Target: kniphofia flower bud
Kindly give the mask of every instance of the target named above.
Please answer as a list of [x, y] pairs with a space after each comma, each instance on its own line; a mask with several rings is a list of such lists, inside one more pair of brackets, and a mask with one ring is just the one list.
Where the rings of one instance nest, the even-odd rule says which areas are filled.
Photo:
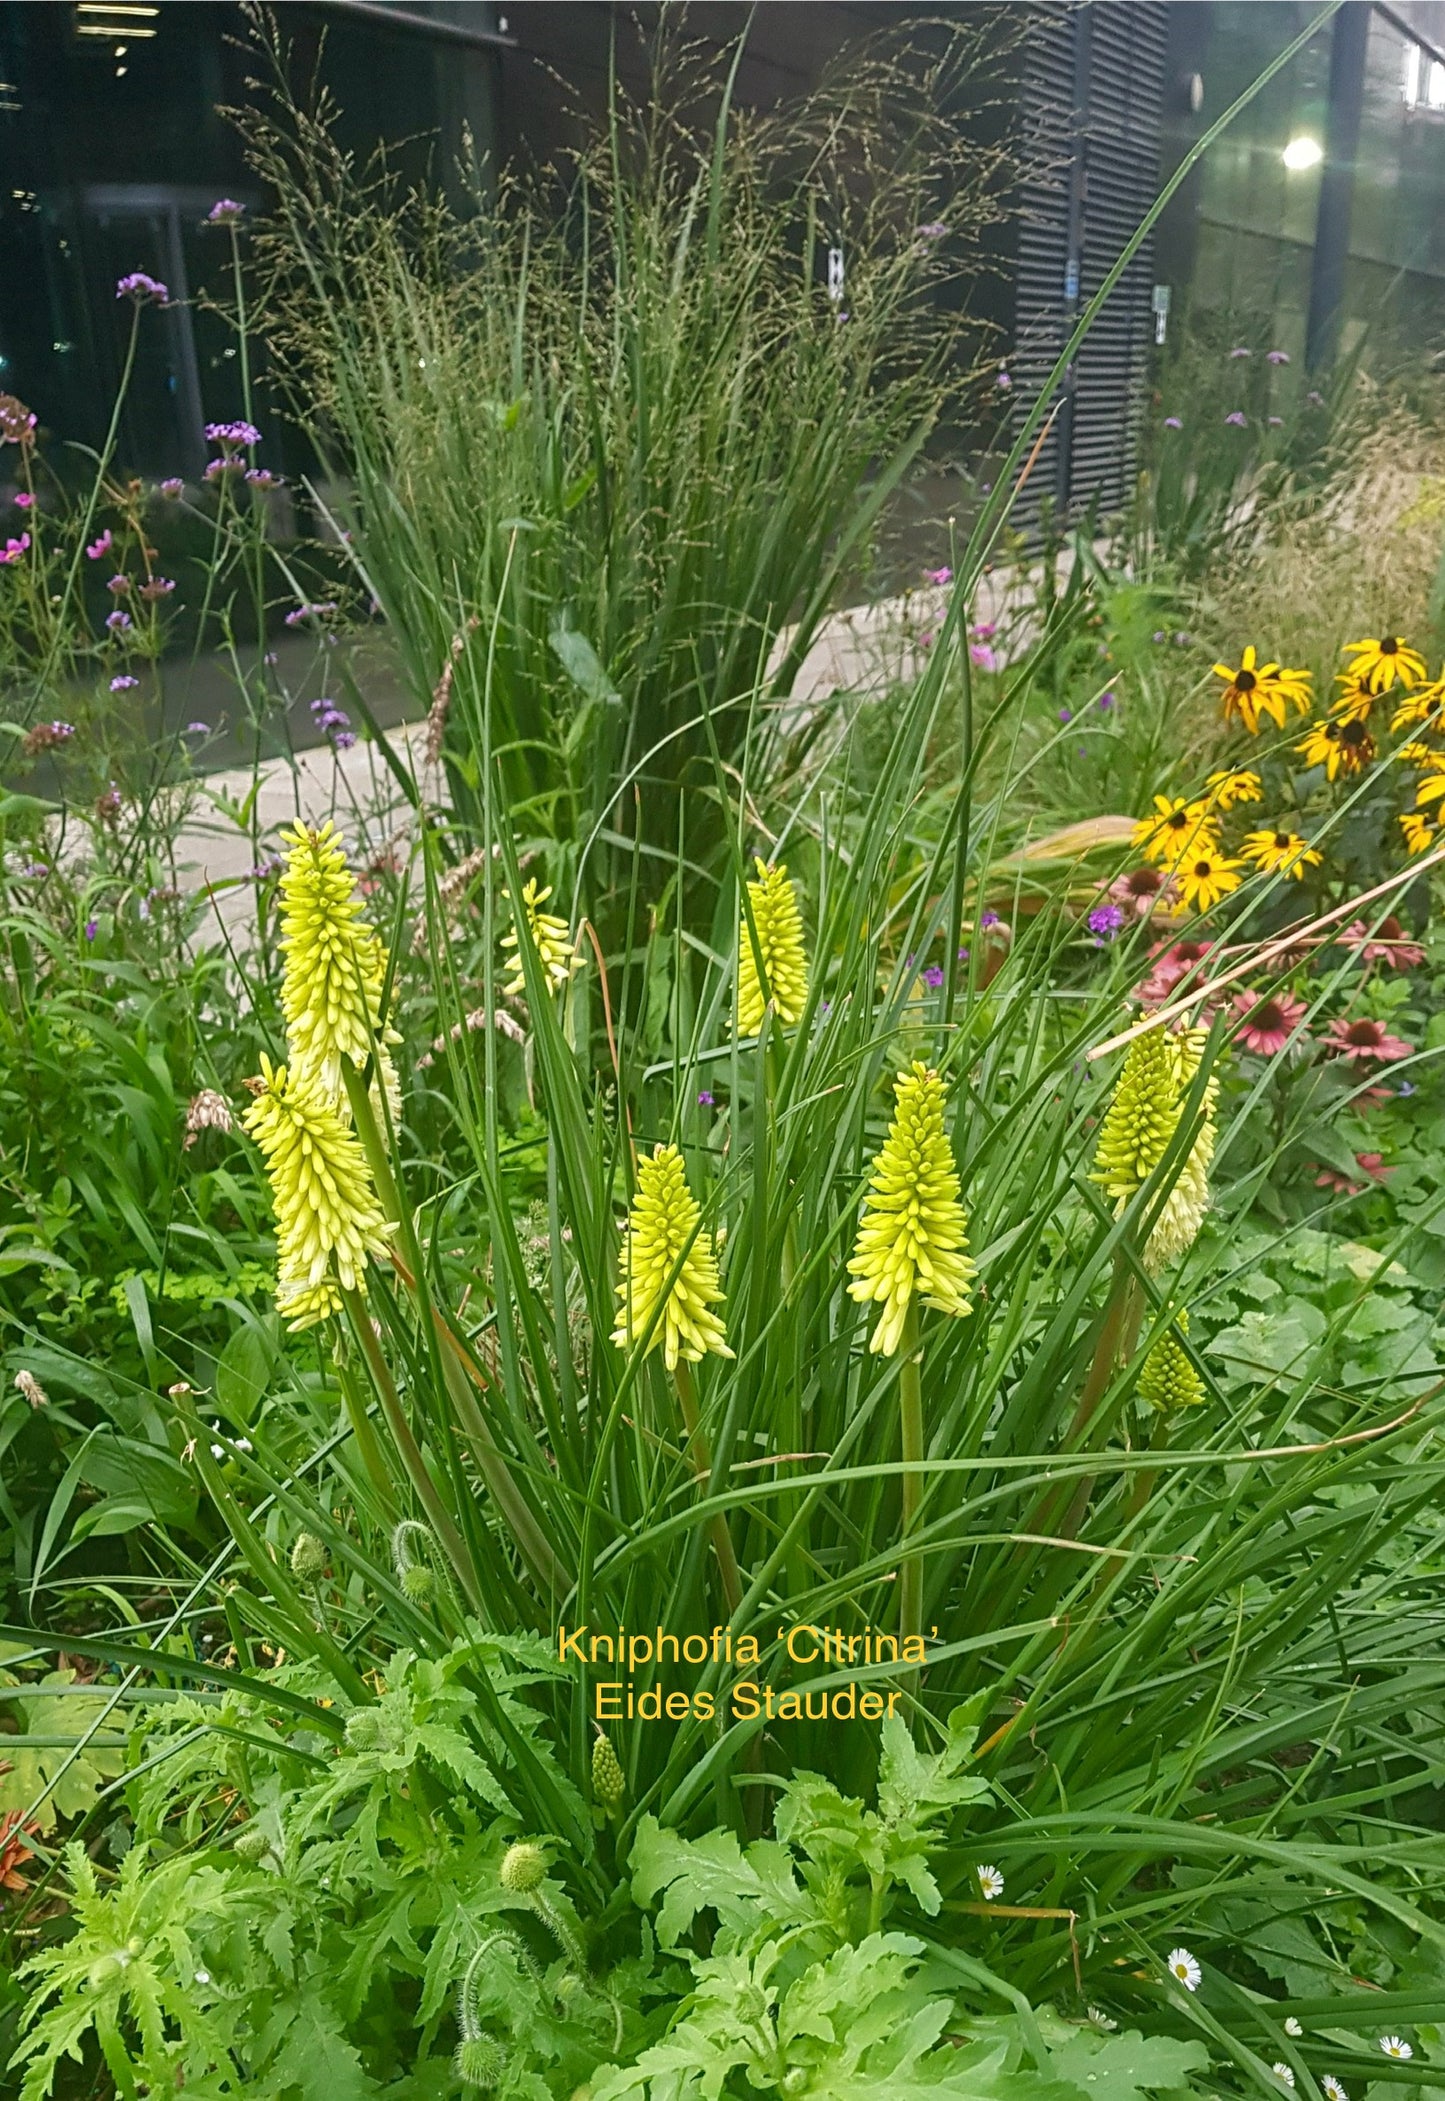
[[740, 918], [737, 1015], [737, 1032], [740, 1037], [754, 1036], [760, 1031], [769, 999], [779, 1022], [789, 1026], [797, 1024], [807, 1000], [807, 967], [800, 910], [795, 886], [788, 877], [785, 865], [772, 866], [756, 858], [757, 879], [747, 883], [747, 893], [754, 926], [750, 930], [746, 913]]
[[1188, 1330], [1188, 1313], [1181, 1310], [1174, 1324], [1164, 1332], [1149, 1350], [1139, 1376], [1138, 1389], [1139, 1398], [1163, 1415], [1171, 1415], [1181, 1409], [1200, 1404], [1205, 1398], [1204, 1384], [1181, 1339]]
[[679, 1359], [697, 1363], [708, 1352], [731, 1358], [719, 1313], [723, 1300], [711, 1235], [700, 1223], [701, 1211], [687, 1186], [681, 1154], [674, 1145], [658, 1145], [651, 1157], [639, 1160], [637, 1191], [623, 1239], [618, 1290], [620, 1309], [612, 1341], [625, 1350], [650, 1331], [649, 1349], [661, 1343], [668, 1371], [675, 1369]]
[[909, 1306], [916, 1295], [936, 1309], [960, 1318], [973, 1310], [967, 1290], [977, 1270], [967, 1253], [966, 1216], [960, 1200], [960, 1185], [944, 1123], [944, 1089], [939, 1075], [918, 1061], [895, 1080], [895, 1116], [873, 1168], [850, 1271], [849, 1295], [860, 1302], [880, 1301], [884, 1309], [869, 1344], [872, 1352], [891, 1355], [898, 1351]]
[[270, 1180], [277, 1225], [278, 1309], [289, 1316], [291, 1328], [305, 1328], [339, 1309], [342, 1290], [364, 1293], [367, 1257], [387, 1254], [387, 1230], [359, 1142], [314, 1073], [274, 1067], [264, 1057], [255, 1099], [243, 1120], [261, 1149]]

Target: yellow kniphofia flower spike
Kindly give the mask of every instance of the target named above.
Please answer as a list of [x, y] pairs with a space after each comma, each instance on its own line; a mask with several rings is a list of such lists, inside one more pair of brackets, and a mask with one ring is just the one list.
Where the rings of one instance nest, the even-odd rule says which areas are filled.
[[750, 930], [746, 913], [740, 915], [737, 1015], [737, 1034], [741, 1037], [755, 1036], [762, 1026], [766, 1005], [770, 998], [778, 1021], [791, 1027], [800, 1020], [807, 998], [807, 967], [800, 910], [795, 885], [788, 879], [786, 865], [771, 866], [756, 858], [757, 878], [746, 885], [754, 928]]
[[700, 1223], [700, 1209], [687, 1186], [681, 1152], [672, 1144], [656, 1146], [651, 1157], [639, 1159], [636, 1195], [624, 1233], [620, 1257], [619, 1310], [611, 1341], [624, 1350], [649, 1333], [648, 1350], [661, 1344], [667, 1369], [674, 1371], [680, 1358], [693, 1364], [709, 1353], [732, 1358], [719, 1313], [724, 1301], [711, 1234]]
[[293, 1075], [315, 1074], [329, 1098], [344, 1109], [341, 1059], [361, 1070], [376, 1047], [380, 1077], [396, 1122], [400, 1114], [400, 1090], [387, 1045], [400, 1039], [380, 1025], [380, 1000], [386, 974], [386, 955], [377, 933], [366, 920], [341, 838], [329, 818], [318, 830], [299, 825], [281, 834], [286, 853], [281, 882], [281, 947], [284, 960], [281, 1002], [287, 1033], [288, 1065]]
[[879, 1301], [884, 1308], [870, 1342], [871, 1352], [892, 1355], [899, 1347], [908, 1310], [915, 1296], [938, 1310], [960, 1318], [973, 1310], [967, 1292], [977, 1269], [967, 1254], [966, 1215], [960, 1200], [960, 1184], [944, 1125], [944, 1089], [939, 1075], [919, 1061], [895, 1080], [895, 1114], [884, 1144], [875, 1160], [851, 1263], [849, 1294], [859, 1302]]
[[388, 1231], [359, 1142], [341, 1116], [316, 1073], [274, 1068], [264, 1056], [255, 1099], [242, 1120], [264, 1154], [277, 1222], [277, 1305], [294, 1329], [310, 1326], [339, 1308], [341, 1291], [366, 1292], [366, 1259], [388, 1253]]
[[[549, 989], [555, 994], [565, 986], [580, 962], [566, 920], [541, 909], [552, 894], [551, 887], [540, 888], [533, 878], [524, 885], [522, 893], [523, 915]], [[509, 995], [516, 996], [525, 991], [525, 976], [521, 957], [518, 918], [514, 908], [514, 924], [502, 940], [503, 949], [511, 952], [511, 974], [503, 988]]]
[[[1178, 1036], [1160, 1025], [1137, 1037], [1131, 1045], [1100, 1131], [1091, 1179], [1102, 1186], [1120, 1214], [1164, 1160], [1202, 1056], [1207, 1031], [1193, 1030]], [[1179, 1258], [1194, 1242], [1209, 1202], [1208, 1171], [1216, 1140], [1214, 1113], [1218, 1083], [1212, 1076], [1205, 1086], [1202, 1122], [1189, 1152], [1181, 1166], [1144, 1251], [1144, 1266], [1153, 1274]]]

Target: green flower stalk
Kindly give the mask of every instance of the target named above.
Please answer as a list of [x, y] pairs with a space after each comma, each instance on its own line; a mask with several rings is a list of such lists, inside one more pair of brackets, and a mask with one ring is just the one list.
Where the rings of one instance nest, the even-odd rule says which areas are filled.
[[772, 866], [756, 858], [757, 879], [747, 885], [753, 927], [745, 913], [740, 920], [736, 1031], [739, 1037], [757, 1036], [762, 1027], [766, 1007], [770, 1001], [778, 1020], [789, 1027], [798, 1024], [807, 1000], [807, 966], [800, 909], [795, 885], [788, 879], [785, 865]]
[[966, 1317], [973, 1309], [967, 1292], [977, 1269], [967, 1253], [966, 1216], [960, 1200], [960, 1185], [944, 1124], [944, 1091], [940, 1076], [919, 1061], [895, 1080], [895, 1115], [884, 1144], [874, 1162], [850, 1271], [849, 1295], [859, 1302], [879, 1301], [884, 1307], [870, 1342], [871, 1352], [892, 1355], [899, 1350], [907, 1315], [916, 1298], [954, 1317]]
[[[852, 1261], [849, 1293], [858, 1302], [880, 1301], [884, 1307], [870, 1342], [870, 1352], [892, 1355], [903, 1349], [899, 1378], [903, 1537], [906, 1542], [916, 1525], [922, 1497], [924, 1446], [918, 1301], [958, 1318], [973, 1310], [967, 1292], [977, 1269], [967, 1254], [966, 1215], [960, 1201], [960, 1185], [944, 1123], [944, 1089], [939, 1075], [919, 1061], [895, 1079], [895, 1116], [874, 1164]], [[900, 1571], [900, 1633], [906, 1642], [921, 1635], [922, 1565], [919, 1556], [905, 1552]]]
[[[1202, 1057], [1207, 1032], [1195, 1029], [1178, 1035], [1156, 1026], [1134, 1040], [1130, 1047], [1100, 1132], [1092, 1177], [1114, 1201], [1118, 1216], [1161, 1164], [1175, 1134]], [[1144, 1267], [1154, 1275], [1182, 1257], [1195, 1240], [1209, 1203], [1208, 1172], [1216, 1141], [1215, 1110], [1218, 1083], [1212, 1077], [1205, 1086], [1200, 1127], [1174, 1181], [1144, 1249]]]
[[293, 1330], [311, 1326], [340, 1309], [343, 1291], [364, 1295], [367, 1257], [387, 1255], [389, 1228], [380, 1209], [360, 1145], [314, 1072], [293, 1072], [263, 1057], [260, 1080], [250, 1083], [257, 1096], [242, 1120], [260, 1147], [269, 1177], [277, 1224], [277, 1303]]
[[566, 920], [540, 909], [553, 894], [550, 887], [540, 889], [534, 879], [524, 885], [522, 896], [522, 914], [518, 915], [514, 906], [514, 925], [502, 939], [502, 948], [512, 953], [511, 974], [503, 988], [510, 995], [519, 995], [525, 991], [525, 978], [520, 949], [520, 920], [524, 919], [550, 991], [555, 995], [564, 988], [580, 962]]
[[593, 1797], [608, 1815], [613, 1815], [620, 1807], [625, 1797], [626, 1785], [622, 1767], [610, 1739], [600, 1731], [593, 1743], [591, 1767]]
[[711, 1235], [700, 1223], [701, 1211], [687, 1186], [682, 1157], [675, 1145], [657, 1145], [651, 1158], [639, 1161], [637, 1194], [623, 1236], [618, 1293], [621, 1304], [612, 1341], [625, 1350], [651, 1329], [648, 1350], [662, 1344], [667, 1371], [674, 1373], [681, 1359], [693, 1364], [709, 1353], [732, 1358], [721, 1320], [712, 1309], [724, 1304]]

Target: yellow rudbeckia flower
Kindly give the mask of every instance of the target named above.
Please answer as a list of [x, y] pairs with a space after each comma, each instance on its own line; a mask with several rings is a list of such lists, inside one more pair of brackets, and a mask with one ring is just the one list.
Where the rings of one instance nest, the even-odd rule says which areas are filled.
[[1306, 867], [1320, 865], [1323, 857], [1320, 851], [1311, 847], [1301, 835], [1289, 829], [1263, 829], [1245, 835], [1241, 852], [1265, 872], [1282, 874], [1293, 879], [1302, 879]]
[[1390, 635], [1379, 638], [1367, 638], [1343, 645], [1351, 659], [1347, 676], [1369, 684], [1375, 693], [1385, 693], [1397, 681], [1409, 687], [1425, 680], [1426, 668], [1424, 657], [1399, 636]]

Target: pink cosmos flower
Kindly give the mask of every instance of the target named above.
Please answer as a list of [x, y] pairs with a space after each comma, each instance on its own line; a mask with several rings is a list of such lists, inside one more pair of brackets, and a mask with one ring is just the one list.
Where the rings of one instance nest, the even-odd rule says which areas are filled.
[[101, 560], [110, 550], [113, 544], [113, 534], [108, 527], [98, 537], [95, 541], [87, 545], [85, 551], [88, 558], [93, 561]]
[[1384, 919], [1372, 934], [1363, 920], [1356, 920], [1335, 937], [1339, 945], [1352, 951], [1365, 963], [1379, 961], [1390, 967], [1409, 968], [1416, 967], [1425, 961], [1425, 948], [1409, 939], [1407, 930], [1395, 915], [1391, 914]]
[[1390, 1033], [1383, 1022], [1368, 1018], [1349, 1019], [1339, 1018], [1330, 1023], [1327, 1033], [1329, 1049], [1358, 1063], [1378, 1062], [1393, 1062], [1412, 1056], [1414, 1047]]
[[926, 580], [932, 584], [940, 586], [946, 585], [952, 581], [953, 573], [950, 566], [945, 565], [934, 569], [928, 569], [923, 572]]
[[25, 510], [33, 507], [35, 500], [34, 495], [27, 491], [20, 491], [13, 496], [12, 501], [15, 506]]
[[19, 562], [32, 545], [29, 533], [24, 533], [17, 538], [7, 538], [4, 550], [0, 554], [0, 562], [9, 565]]
[[1288, 993], [1278, 993], [1266, 999], [1251, 989], [1244, 989], [1231, 1002], [1233, 1012], [1240, 1017], [1236, 1040], [1244, 1047], [1263, 1056], [1273, 1056], [1284, 1050], [1307, 1013], [1307, 1007], [1303, 1001]]
[[995, 672], [998, 668], [998, 659], [996, 654], [988, 645], [976, 643], [970, 645], [969, 653], [971, 661], [981, 669], [987, 672]]

